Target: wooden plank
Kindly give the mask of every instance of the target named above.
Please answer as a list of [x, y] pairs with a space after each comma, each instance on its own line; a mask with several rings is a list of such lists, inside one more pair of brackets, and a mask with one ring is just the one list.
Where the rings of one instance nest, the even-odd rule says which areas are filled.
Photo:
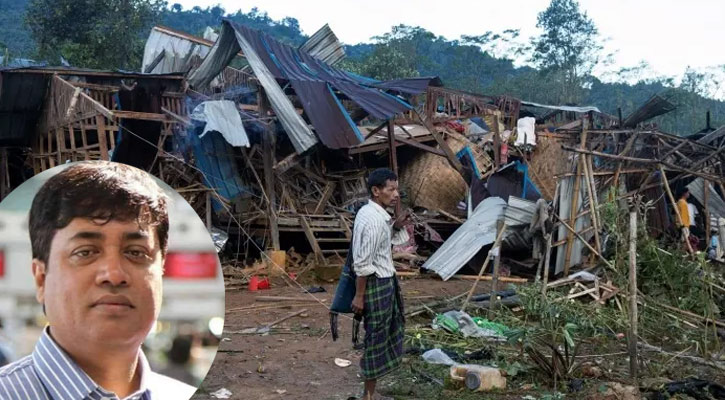
[[58, 165], [59, 165], [63, 164], [64, 160], [63, 159], [63, 154], [65, 150], [65, 141], [63, 135], [63, 129], [64, 128], [60, 127], [55, 129], [56, 136], [57, 150], [57, 159]]
[[[54, 136], [54, 132], [52, 131], [48, 131], [47, 136], [48, 142], [48, 157], [49, 167], [52, 168], [56, 166], [57, 165], [53, 157], [53, 155], [57, 153], [57, 142], [54, 148], [53, 146]], [[52, 150], [55, 148], [55, 151]]]
[[150, 113], [146, 112], [128, 111], [121, 111], [117, 110], [112, 112], [113, 116], [118, 119], [132, 119], [137, 120], [158, 121], [165, 122], [169, 121], [166, 114]]
[[352, 230], [351, 230], [349, 225], [343, 216], [342, 214], [338, 215], [340, 220], [340, 226], [344, 228], [345, 235], [348, 240], [352, 239]]
[[160, 109], [168, 116], [172, 119], [180, 123], [181, 123], [187, 127], [189, 127], [193, 125], [190, 119], [177, 114], [163, 107]]
[[421, 122], [428, 130], [434, 138], [443, 152], [445, 153], [448, 160], [452, 167], [462, 174], [463, 170], [461, 163], [440, 134], [435, 128], [429, 121], [424, 121], [420, 114], [419, 114], [416, 109], [415, 113]]
[[106, 126], [105, 117], [102, 115], [96, 115], [96, 126], [98, 139], [98, 143], [101, 155], [101, 159], [108, 161], [110, 160], [108, 151], [108, 147], [106, 133]]
[[[263, 133], [263, 158], [266, 193], [268, 197], [269, 225], [272, 244], [274, 250], [280, 250], [280, 246], [279, 231], [276, 212], [275, 178], [273, 168], [275, 161], [275, 137], [274, 132], [267, 125]], [[260, 117], [266, 117], [268, 108], [267, 100], [265, 92], [260, 89], [259, 94]]]
[[413, 139], [414, 140], [399, 137], [395, 137], [397, 141], [407, 145], [409, 145], [414, 147], [428, 152], [437, 155], [445, 157], [445, 153], [442, 151], [433, 147], [423, 144]]
[[[452, 279], [471, 280], [476, 280], [478, 279], [484, 281], [493, 281], [493, 276], [488, 274], [484, 274], [479, 278], [475, 275], [465, 275], [457, 274], [452, 276]], [[499, 281], [509, 283], [526, 283], [530, 281], [525, 278], [516, 277], [512, 276], [506, 277], [499, 276]]]
[[387, 126], [387, 121], [386, 121], [382, 123], [377, 127], [368, 133], [364, 138], [363, 142], [364, 142], [374, 135], [381, 131], [381, 130]]
[[314, 210], [314, 214], [319, 214], [323, 212], [334, 191], [335, 185], [335, 181], [330, 181], [326, 185], [322, 196], [316, 206]]
[[305, 216], [300, 216], [299, 220], [304, 232], [307, 239], [311, 246], [314, 253], [320, 262], [324, 262], [324, 257], [321, 249], [315, 237]]
[[76, 145], [75, 134], [74, 129], [72, 125], [68, 125], [68, 130], [70, 138], [71, 154], [71, 160], [73, 161], [77, 161], [77, 154]]
[[276, 174], [281, 174], [285, 172], [294, 166], [300, 163], [304, 159], [297, 153], [292, 153], [274, 165], [273, 169]]

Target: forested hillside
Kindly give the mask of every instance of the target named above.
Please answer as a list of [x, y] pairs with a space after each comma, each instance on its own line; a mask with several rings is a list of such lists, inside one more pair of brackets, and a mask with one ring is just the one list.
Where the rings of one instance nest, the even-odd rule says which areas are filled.
[[[377, 37], [374, 42], [346, 45], [347, 58], [342, 67], [380, 79], [391, 79], [406, 76], [439, 76], [447, 87], [468, 91], [494, 95], [505, 94], [531, 101], [554, 104], [595, 105], [603, 111], [615, 114], [620, 106], [625, 116], [655, 94], [663, 95], [679, 106], [677, 110], [656, 120], [663, 130], [680, 134], [688, 134], [704, 129], [706, 111], [711, 110], [714, 127], [725, 123], [725, 102], [704, 98], [703, 81], [709, 78], [692, 71], [678, 85], [667, 79], [643, 81], [633, 84], [604, 82], [589, 75], [567, 76], [567, 59], [562, 64], [528, 63], [532, 66], [516, 67], [511, 60], [515, 56], [516, 48], [507, 52], [494, 51], [498, 46], [515, 42], [518, 32], [511, 30], [495, 34], [488, 32], [476, 37], [465, 37], [453, 40], [439, 36], [422, 28], [400, 25]], [[76, 34], [56, 40], [48, 35], [62, 35], [66, 33], [41, 29], [43, 24], [36, 24], [35, 30], [47, 36], [33, 36], [24, 21], [36, 21], [46, 18], [37, 10], [61, 5], [72, 0], [0, 0], [0, 50], [4, 55], [6, 47], [11, 56], [49, 60], [61, 55], [74, 65], [99, 68], [131, 68], [139, 62], [144, 39], [153, 24], [161, 24], [199, 36], [207, 26], [218, 27], [223, 17], [265, 31], [288, 44], [299, 45], [313, 32], [302, 32], [297, 20], [293, 16], [274, 21], [264, 11], [258, 10], [228, 12], [221, 7], [183, 9], [181, 5], [160, 6], [157, 0], [137, 0], [133, 3], [149, 3], [148, 7], [138, 9], [138, 30], [130, 40], [133, 44], [109, 42], [106, 48], [96, 46], [89, 50], [75, 41], [88, 40]], [[113, 58], [103, 58], [98, 64], [88, 65], [86, 55], [108, 53], [120, 53], [111, 46], [124, 46], [123, 50], [129, 54], [120, 62]], [[535, 55], [540, 42], [519, 41], [518, 52], [525, 48]], [[89, 8], [108, 9], [107, 4], [119, 0], [88, 0]], [[596, 28], [583, 19], [578, 31], [596, 33]], [[570, 0], [557, 0], [552, 2], [566, 5], [577, 4]], [[570, 40], [592, 40], [595, 36], [581, 36]], [[36, 43], [45, 43], [45, 49], [41, 51]], [[556, 59], [556, 54], [548, 54], [549, 59]], [[572, 10], [552, 10], [560, 13]], [[586, 58], [574, 62], [585, 63]]]

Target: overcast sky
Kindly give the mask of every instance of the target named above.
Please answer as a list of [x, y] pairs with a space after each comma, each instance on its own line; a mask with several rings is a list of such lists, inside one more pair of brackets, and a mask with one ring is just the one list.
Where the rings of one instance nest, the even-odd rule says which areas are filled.
[[[489, 30], [520, 29], [522, 37], [528, 38], [539, 33], [536, 27], [537, 14], [548, 6], [550, 0], [521, 0], [460, 2], [420, 0], [263, 0], [244, 1], [241, 8], [245, 13], [255, 6], [276, 20], [289, 16], [297, 19], [304, 33], [310, 35], [327, 22], [341, 41], [347, 44], [369, 42], [371, 37], [390, 31], [391, 26], [402, 24], [419, 26], [448, 39], [457, 39], [462, 35], [479, 35]], [[702, 68], [725, 64], [725, 0], [580, 0], [580, 6], [592, 18], [602, 37], [609, 39], [606, 45], [607, 52], [615, 52], [615, 67], [630, 67], [646, 60], [658, 75], [680, 76], [687, 67]], [[197, 5], [203, 8], [219, 4], [229, 13], [240, 9], [239, 0], [169, 0], [170, 5], [178, 1], [187, 10]]]

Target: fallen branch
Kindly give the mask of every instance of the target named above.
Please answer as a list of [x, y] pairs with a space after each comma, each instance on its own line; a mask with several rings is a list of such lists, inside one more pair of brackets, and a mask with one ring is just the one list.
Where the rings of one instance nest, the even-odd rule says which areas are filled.
[[307, 309], [302, 309], [297, 311], [286, 316], [276, 320], [265, 326], [268, 329], [273, 327], [278, 324], [308, 311]]
[[311, 298], [292, 297], [276, 296], [257, 296], [254, 301], [263, 302], [278, 302], [287, 301], [308, 302], [316, 302], [325, 301], [325, 299]]
[[725, 363], [709, 361], [699, 357], [687, 355], [682, 355], [668, 352], [659, 347], [654, 346], [644, 343], [639, 342], [638, 346], [650, 351], [652, 351], [679, 358], [693, 362], [699, 364], [711, 367], [720, 370], [725, 371]]

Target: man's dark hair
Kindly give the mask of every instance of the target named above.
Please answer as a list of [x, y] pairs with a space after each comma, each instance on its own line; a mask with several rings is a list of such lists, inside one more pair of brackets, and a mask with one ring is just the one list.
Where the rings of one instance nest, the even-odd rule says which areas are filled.
[[367, 185], [369, 193], [372, 195], [372, 188], [377, 187], [381, 188], [386, 186], [387, 181], [397, 181], [398, 179], [397, 175], [391, 170], [386, 168], [381, 168], [375, 170], [371, 172], [368, 178]]
[[683, 189], [682, 189], [679, 195], [679, 198], [683, 197], [685, 194], [689, 193], [689, 189], [685, 188]]
[[47, 264], [53, 237], [57, 231], [66, 227], [74, 218], [85, 218], [100, 220], [102, 224], [112, 220], [125, 221], [137, 220], [140, 225], [154, 226], [162, 254], [166, 255], [169, 225], [167, 206], [167, 197], [158, 185], [146, 172], [124, 164], [101, 161], [79, 163], [68, 167], [51, 178], [43, 185], [35, 196], [29, 213], [29, 230], [33, 257]]

